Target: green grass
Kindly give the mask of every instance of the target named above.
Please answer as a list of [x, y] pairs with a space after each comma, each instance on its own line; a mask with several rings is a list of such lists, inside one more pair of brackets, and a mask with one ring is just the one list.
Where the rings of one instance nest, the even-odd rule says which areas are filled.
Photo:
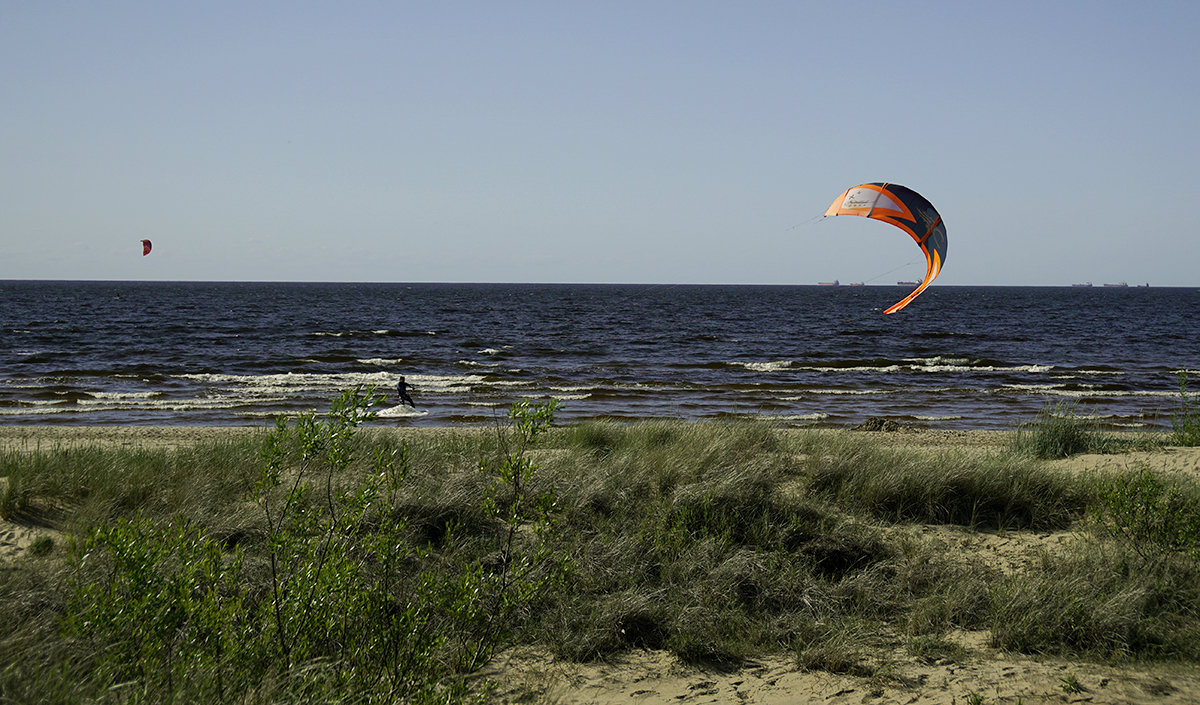
[[1028, 528], [1052, 529], [1065, 527], [1086, 505], [1080, 488], [1064, 476], [1047, 472], [1019, 454], [970, 452], [961, 450], [924, 452], [886, 446], [847, 436], [811, 455], [811, 489], [845, 507], [885, 521], [919, 523], [948, 523], [981, 528], [1017, 529]]
[[1187, 370], [1182, 370], [1178, 373], [1179, 395], [1176, 412], [1172, 415], [1173, 443], [1182, 446], [1195, 446], [1200, 445], [1200, 401], [1189, 389]]
[[1015, 449], [1041, 459], [1059, 459], [1082, 453], [1106, 452], [1112, 448], [1112, 440], [1099, 431], [1095, 421], [1079, 415], [1074, 404], [1060, 404], [1044, 407], [1038, 414], [1034, 421], [1019, 428], [1014, 440]]
[[[67, 538], [32, 550], [0, 575], [0, 623], [15, 626], [0, 636], [0, 697], [16, 701], [71, 702], [252, 701], [467, 702], [487, 695], [472, 673], [497, 650], [528, 643], [569, 659], [605, 659], [633, 649], [665, 649], [693, 663], [734, 666], [766, 654], [790, 654], [799, 667], [886, 680], [899, 653], [922, 663], [971, 659], [948, 635], [955, 630], [987, 630], [1004, 649], [1103, 658], [1129, 657], [1200, 661], [1200, 586], [1194, 487], [1153, 473], [1082, 478], [1055, 472], [1028, 450], [939, 450], [888, 446], [858, 434], [789, 432], [762, 423], [598, 422], [552, 427], [553, 407], [518, 406], [508, 426], [482, 431], [411, 433], [356, 427], [363, 401], [343, 398], [330, 416], [297, 419], [260, 436], [178, 450], [60, 449], [0, 454], [3, 515], [59, 527]], [[1005, 574], [976, 555], [948, 553], [923, 527], [948, 524], [963, 532], [1074, 530], [1089, 537]]]

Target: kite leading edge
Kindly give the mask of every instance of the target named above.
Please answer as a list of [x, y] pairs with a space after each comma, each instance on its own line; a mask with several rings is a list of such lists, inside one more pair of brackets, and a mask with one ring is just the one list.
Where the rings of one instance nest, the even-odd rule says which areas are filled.
[[904, 230], [917, 242], [927, 259], [927, 271], [923, 280], [915, 290], [903, 299], [885, 310], [885, 314], [894, 313], [904, 308], [924, 290], [938, 275], [946, 257], [947, 241], [946, 228], [940, 216], [929, 201], [915, 191], [901, 185], [882, 182], [860, 184], [847, 190], [834, 200], [824, 216], [855, 215], [883, 221]]

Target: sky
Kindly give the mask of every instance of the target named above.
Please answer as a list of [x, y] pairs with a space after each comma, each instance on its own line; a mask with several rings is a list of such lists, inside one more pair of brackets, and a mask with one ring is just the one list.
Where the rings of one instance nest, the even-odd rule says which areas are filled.
[[[938, 285], [1062, 285], [1083, 282], [1200, 286], [1195, 210], [1200, 118], [1200, 3], [1185, 1], [779, 1], [639, 0], [263, 2], [79, 2], [0, 0], [0, 279], [407, 282], [548, 282], [804, 284], [833, 280], [887, 284], [924, 276], [924, 257], [905, 232], [857, 217], [821, 218], [832, 200], [849, 186], [877, 180], [904, 184], [928, 197], [948, 225], [948, 252]], [[140, 254], [143, 237], [155, 243], [150, 256]]]

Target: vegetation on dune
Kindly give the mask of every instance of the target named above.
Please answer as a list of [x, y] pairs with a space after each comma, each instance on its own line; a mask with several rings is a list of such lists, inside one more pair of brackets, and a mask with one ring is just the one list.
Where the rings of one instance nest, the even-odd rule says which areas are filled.
[[[798, 667], [887, 679], [899, 652], [924, 662], [972, 658], [950, 635], [955, 629], [989, 630], [995, 645], [1035, 653], [1200, 660], [1200, 487], [1142, 466], [1130, 474], [1076, 477], [1050, 470], [1026, 444], [1032, 433], [1056, 436], [1044, 446], [1079, 452], [1071, 415], [1041, 416], [1014, 447], [997, 451], [903, 448], [859, 434], [784, 431], [760, 423], [600, 422], [554, 427], [555, 403], [516, 405], [506, 424], [487, 431], [417, 434], [359, 427], [375, 403], [371, 390], [354, 390], [336, 399], [329, 415], [282, 420], [261, 437], [170, 451], [88, 448], [0, 454], [3, 516], [55, 524], [74, 537], [69, 546], [43, 544], [0, 573], [0, 622], [17, 626], [0, 637], [0, 699], [20, 701], [469, 702], [487, 697], [485, 681], [471, 676], [500, 649], [528, 643], [571, 659], [600, 659], [631, 649], [664, 649], [690, 661], [732, 665], [765, 653], [791, 654]], [[972, 553], [948, 551], [930, 525], [963, 535], [1075, 530], [1079, 539], [1005, 570]]]
[[1188, 375], [1187, 370], [1181, 370], [1178, 374], [1179, 394], [1177, 408], [1172, 417], [1173, 441], [1176, 445], [1187, 446], [1195, 446], [1200, 445], [1200, 400], [1189, 390]]

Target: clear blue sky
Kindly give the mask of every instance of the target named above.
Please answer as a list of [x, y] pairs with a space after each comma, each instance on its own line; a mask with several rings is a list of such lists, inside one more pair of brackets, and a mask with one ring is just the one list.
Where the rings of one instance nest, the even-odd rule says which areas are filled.
[[[892, 282], [924, 274], [919, 249], [901, 231], [856, 217], [818, 218], [841, 190], [864, 181], [893, 181], [919, 190], [937, 206], [949, 228], [948, 259], [938, 284], [1060, 285], [1081, 281], [1200, 286], [1195, 207], [1200, 148], [1200, 2], [971, 2], [482, 1], [476, 2], [76, 2], [0, 0], [0, 279], [747, 283]], [[141, 238], [153, 239], [154, 253], [141, 257]]]

